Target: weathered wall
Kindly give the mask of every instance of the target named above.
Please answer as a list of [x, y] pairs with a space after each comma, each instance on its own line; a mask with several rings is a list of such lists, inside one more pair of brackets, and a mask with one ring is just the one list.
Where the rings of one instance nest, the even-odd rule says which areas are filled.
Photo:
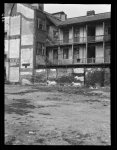
[[103, 24], [102, 23], [97, 25], [96, 26], [96, 34], [97, 38], [96, 36], [96, 41], [102, 41], [103, 40], [103, 36], [100, 35], [104, 35]]
[[23, 17], [22, 18], [22, 24], [21, 37], [21, 45], [33, 45], [33, 40], [34, 26], [34, 21], [32, 21], [28, 20]]
[[21, 56], [21, 60], [20, 67], [21, 67], [20, 72], [20, 80], [22, 80], [24, 78], [30, 78], [33, 73], [33, 57], [34, 43], [34, 39], [33, 41], [34, 37], [34, 10], [31, 9], [27, 7], [20, 4], [17, 4], [17, 12], [18, 12], [22, 13], [23, 17], [22, 15], [21, 26], [21, 54], [20, 58]]
[[100, 44], [96, 45], [95, 49], [96, 47], [96, 63], [100, 62], [98, 63], [104, 62], [104, 55], [103, 44]]
[[17, 12], [21, 13], [23, 15], [28, 18], [33, 19], [34, 19], [34, 10], [23, 5], [19, 3], [17, 5]]
[[110, 43], [106, 43], [105, 46], [104, 54], [104, 58], [105, 62], [109, 62], [110, 60]]
[[80, 42], [85, 42], [86, 40], [87, 39], [82, 37], [86, 37], [86, 27], [80, 27]]
[[[6, 23], [9, 23], [5, 28], [6, 28], [5, 31], [6, 29], [9, 30], [9, 26], [10, 26], [10, 32], [9, 31], [8, 32], [7, 39], [9, 34], [10, 33], [10, 37], [10, 41], [9, 41], [6, 39], [5, 42], [5, 51], [6, 51], [8, 55], [7, 55], [10, 61], [9, 64], [7, 61], [6, 64], [6, 73], [8, 78], [7, 79], [11, 82], [19, 82], [19, 59], [20, 55], [19, 57], [20, 49], [20, 20], [21, 21], [20, 15], [18, 16], [14, 16], [9, 18], [11, 19], [6, 21]], [[9, 71], [9, 78], [8, 75], [8, 69]], [[8, 53], [9, 51], [9, 55]], [[10, 20], [10, 23], [9, 22]]]

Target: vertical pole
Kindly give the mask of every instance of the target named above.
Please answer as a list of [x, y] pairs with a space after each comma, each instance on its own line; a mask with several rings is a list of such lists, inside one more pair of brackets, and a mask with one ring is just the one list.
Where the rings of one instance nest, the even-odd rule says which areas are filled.
[[32, 74], [32, 81], [34, 85], [34, 82], [35, 71], [36, 59], [36, 10], [34, 10], [34, 22], [33, 35], [33, 57], [32, 55], [33, 59], [33, 63]]
[[10, 34], [11, 28], [11, 16], [9, 16], [9, 28], [8, 41], [8, 81], [10, 81], [10, 36], [11, 32]]
[[73, 37], [74, 37], [73, 34], [74, 36], [73, 27], [72, 25], [72, 65], [74, 62], [74, 57], [73, 44], [74, 40]]
[[86, 73], [85, 66], [84, 69], [84, 87], [86, 84], [86, 76], [85, 78]]
[[21, 84], [21, 74], [20, 76], [21, 68], [21, 40], [22, 28], [22, 16], [20, 14], [20, 41], [19, 54], [19, 81]]
[[48, 68], [46, 68], [47, 72], [47, 81], [48, 79]]
[[85, 55], [86, 59], [85, 63], [87, 63], [87, 57], [88, 45], [88, 27], [86, 23], [86, 57]]
[[104, 57], [105, 59], [105, 42], [104, 38], [105, 34], [105, 23], [103, 21], [103, 36], [104, 34], [103, 39], [103, 64], [105, 62]]

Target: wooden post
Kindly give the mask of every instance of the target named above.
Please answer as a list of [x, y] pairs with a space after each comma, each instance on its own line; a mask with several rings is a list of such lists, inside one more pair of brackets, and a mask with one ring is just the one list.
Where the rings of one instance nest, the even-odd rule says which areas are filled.
[[46, 69], [47, 71], [47, 81], [48, 79], [48, 68]]
[[86, 76], [86, 69], [85, 71], [86, 68], [84, 66], [84, 87], [86, 84], [86, 79], [85, 74]]
[[[105, 59], [104, 55], [105, 57], [105, 41], [103, 36], [103, 61], [104, 62], [105, 62], [104, 57]], [[105, 34], [105, 23], [103, 21], [103, 32], [104, 34], [103, 35]]]
[[86, 59], [85, 63], [87, 63], [87, 57], [88, 45], [88, 27], [86, 23], [86, 57], [85, 55]]
[[35, 72], [36, 58], [36, 11], [34, 9], [34, 23], [33, 36], [34, 34], [33, 39], [33, 57], [32, 55], [33, 59], [33, 63], [32, 74], [32, 78], [33, 80], [32, 81], [34, 85], [34, 78]]

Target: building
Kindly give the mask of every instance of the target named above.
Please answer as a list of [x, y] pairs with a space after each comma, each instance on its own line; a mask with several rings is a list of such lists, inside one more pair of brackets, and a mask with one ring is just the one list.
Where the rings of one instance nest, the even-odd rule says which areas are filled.
[[[5, 25], [5, 53], [7, 58], [5, 62], [7, 79], [11, 82], [20, 82], [24, 78], [29, 76], [35, 76], [39, 69], [43, 67], [52, 66], [56, 65], [57, 66], [62, 65], [81, 64], [110, 63], [110, 12], [105, 13], [97, 14], [93, 11], [89, 11], [86, 16], [71, 18], [67, 18], [67, 15], [63, 12], [59, 12], [52, 14], [50, 14], [44, 11], [44, 4], [27, 4], [15, 3], [14, 7], [12, 2], [11, 3], [10, 6], [8, 5], [6, 10]], [[73, 72], [73, 69], [69, 69], [68, 73], [69, 72]], [[58, 72], [62, 72], [61, 69], [58, 69]], [[11, 14], [9, 10], [12, 10]]]

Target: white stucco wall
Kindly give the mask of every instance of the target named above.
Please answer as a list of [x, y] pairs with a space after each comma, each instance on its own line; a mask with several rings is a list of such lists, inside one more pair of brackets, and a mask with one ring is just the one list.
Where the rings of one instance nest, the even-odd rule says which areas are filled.
[[4, 44], [5, 49], [4, 50], [5, 54], [8, 54], [8, 40], [5, 40], [5, 44], [4, 42], [5, 46]]
[[24, 48], [26, 49], [21, 49], [21, 61], [21, 68], [25, 68], [25, 66], [22, 66], [24, 64], [25, 64], [29, 63], [30, 65], [26, 67], [28, 68], [33, 68], [33, 48]]
[[26, 17], [32, 19], [34, 19], [34, 10], [23, 5], [18, 3], [17, 6], [17, 12], [23, 13], [22, 14]]
[[19, 54], [20, 44], [20, 39], [11, 39], [10, 41], [10, 45], [9, 58], [19, 58]]
[[15, 17], [11, 17], [11, 24], [10, 33], [11, 37], [13, 35], [20, 35], [20, 16], [13, 16]]

